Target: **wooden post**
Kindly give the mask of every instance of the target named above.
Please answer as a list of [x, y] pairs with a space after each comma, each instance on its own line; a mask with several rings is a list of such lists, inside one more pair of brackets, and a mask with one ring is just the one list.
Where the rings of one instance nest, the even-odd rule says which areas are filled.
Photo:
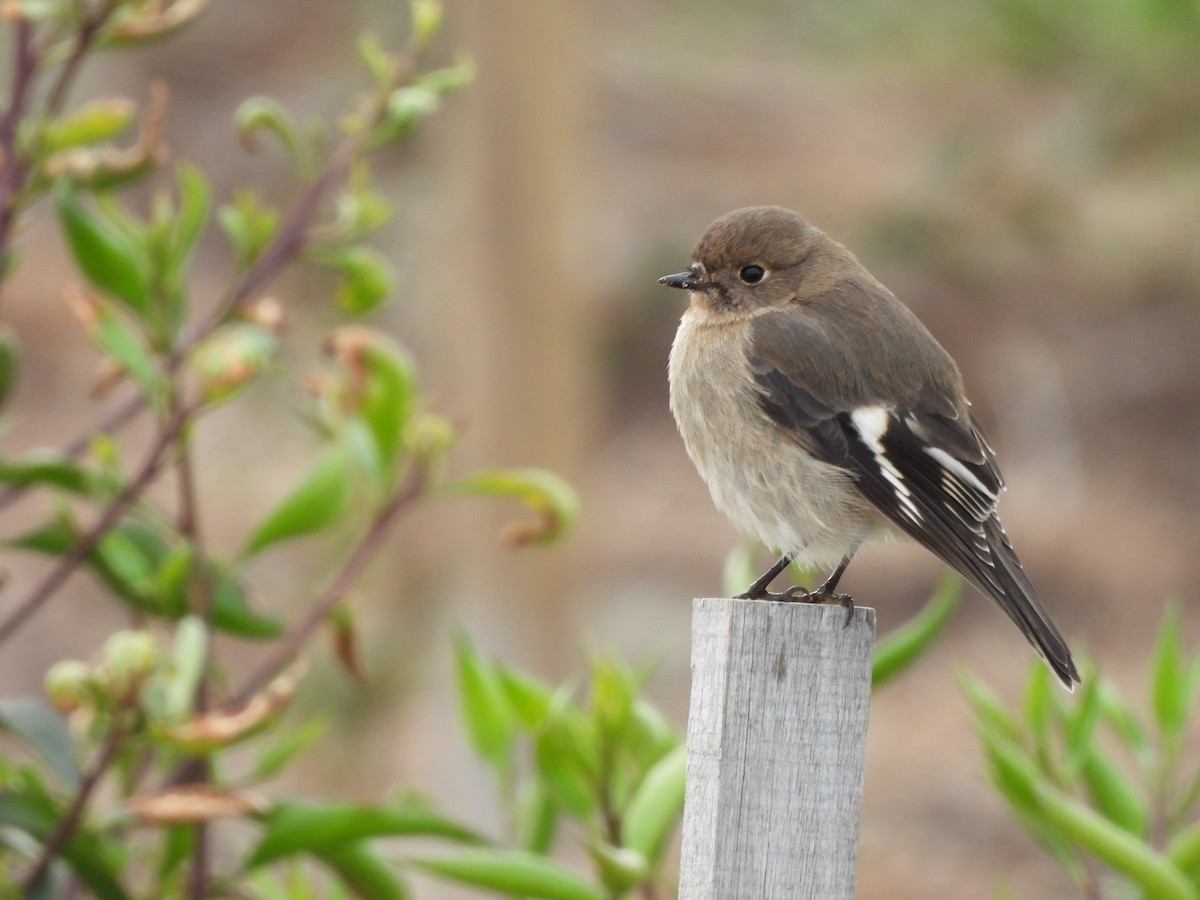
[[693, 678], [687, 738], [687, 784], [683, 824], [680, 900], [852, 900], [855, 894], [858, 818], [862, 789], [875, 621], [874, 610], [858, 607], [848, 628], [842, 607], [765, 601], [701, 599], [694, 601], [692, 662]]

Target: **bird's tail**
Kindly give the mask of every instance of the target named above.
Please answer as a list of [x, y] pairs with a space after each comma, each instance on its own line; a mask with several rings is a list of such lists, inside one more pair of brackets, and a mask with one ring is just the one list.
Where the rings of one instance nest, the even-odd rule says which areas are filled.
[[1025, 635], [1068, 691], [1074, 691], [1074, 684], [1081, 680], [1070, 651], [1039, 599], [1036, 590], [1025, 573], [1014, 550], [997, 518], [994, 516], [984, 523], [984, 530], [994, 563], [994, 569], [1000, 589], [991, 584], [976, 584], [994, 599]]

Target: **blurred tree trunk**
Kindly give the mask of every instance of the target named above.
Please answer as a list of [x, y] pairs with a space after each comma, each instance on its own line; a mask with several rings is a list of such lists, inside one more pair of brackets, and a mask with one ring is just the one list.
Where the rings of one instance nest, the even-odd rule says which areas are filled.
[[[592, 369], [589, 288], [583, 192], [580, 176], [584, 63], [580, 5], [556, 0], [470, 0], [457, 11], [455, 42], [475, 56], [479, 74], [456, 121], [450, 176], [457, 188], [444, 256], [445, 294], [438, 298], [452, 358], [445, 361], [454, 390], [451, 407], [467, 413], [462, 458], [478, 466], [543, 466], [577, 483], [597, 404], [589, 382]], [[496, 531], [512, 508], [481, 514], [461, 533], [463, 593], [472, 628], [491, 642], [513, 644], [525, 662], [556, 673], [569, 667], [573, 633], [572, 606], [577, 590], [574, 541], [551, 549], [508, 550], [497, 545]]]

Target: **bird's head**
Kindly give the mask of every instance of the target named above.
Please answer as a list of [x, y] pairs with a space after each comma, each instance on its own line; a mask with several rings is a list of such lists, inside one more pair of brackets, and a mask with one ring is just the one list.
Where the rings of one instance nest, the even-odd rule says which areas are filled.
[[716, 312], [743, 314], [762, 308], [783, 306], [797, 298], [803, 286], [812, 282], [813, 258], [822, 251], [842, 248], [797, 214], [779, 207], [759, 206], [735, 210], [715, 220], [694, 247], [691, 266], [685, 271], [658, 279], [658, 283], [692, 292], [692, 302], [701, 304]]

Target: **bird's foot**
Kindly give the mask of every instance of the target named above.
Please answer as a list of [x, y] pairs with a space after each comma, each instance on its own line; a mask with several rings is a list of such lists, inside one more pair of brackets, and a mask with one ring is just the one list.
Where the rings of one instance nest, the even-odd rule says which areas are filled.
[[782, 601], [799, 602], [817, 604], [836, 604], [842, 606], [847, 613], [842, 627], [848, 627], [853, 620], [854, 608], [853, 598], [848, 594], [834, 591], [823, 585], [813, 591], [809, 591], [800, 586], [792, 586], [780, 594], [772, 595], [770, 599]]
[[772, 592], [762, 588], [748, 590], [735, 596], [734, 599], [747, 600], [765, 600], [779, 602], [818, 602], [809, 599], [811, 595], [805, 588], [797, 585], [788, 588], [781, 592]]
[[849, 627], [854, 618], [854, 601], [851, 595], [830, 590], [825, 590], [822, 586], [812, 595], [816, 598], [812, 602], [839, 604], [846, 611], [843, 628]]
[[835, 591], [823, 585], [812, 592], [799, 585], [794, 585], [778, 593], [769, 591], [764, 587], [753, 586], [743, 593], [736, 595], [734, 599], [747, 600], [765, 600], [779, 602], [796, 602], [818, 604], [828, 603], [842, 606], [847, 611], [843, 627], [848, 627], [853, 620], [854, 610], [854, 602], [851, 595]]

